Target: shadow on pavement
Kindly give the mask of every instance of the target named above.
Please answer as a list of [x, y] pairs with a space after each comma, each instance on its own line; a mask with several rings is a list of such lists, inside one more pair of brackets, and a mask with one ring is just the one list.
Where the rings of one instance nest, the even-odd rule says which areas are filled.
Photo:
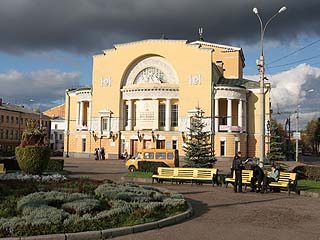
[[209, 206], [208, 205], [208, 209], [211, 208], [209, 209], [213, 208], [226, 207], [240, 205], [244, 205], [257, 203], [268, 202], [280, 200], [287, 199], [289, 199], [289, 197], [280, 197], [271, 199], [258, 200], [252, 201], [239, 202], [233, 203], [221, 204]]

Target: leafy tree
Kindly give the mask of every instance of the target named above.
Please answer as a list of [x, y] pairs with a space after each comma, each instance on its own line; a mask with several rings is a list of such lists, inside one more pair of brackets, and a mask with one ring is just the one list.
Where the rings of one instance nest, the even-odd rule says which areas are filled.
[[284, 138], [284, 133], [282, 125], [278, 123], [275, 119], [271, 119], [270, 122], [270, 148], [268, 154], [267, 152], [267, 157], [271, 160], [284, 160], [286, 157], [284, 153], [284, 142], [285, 136]]
[[211, 150], [210, 136], [210, 132], [203, 129], [207, 126], [203, 121], [203, 116], [204, 112], [198, 107], [195, 115], [191, 117], [191, 120], [188, 137], [189, 137], [187, 141], [184, 145], [183, 148], [186, 153], [185, 161], [186, 161], [188, 167], [212, 167], [216, 160], [212, 151]]
[[308, 122], [306, 126], [306, 128], [303, 135], [304, 147], [308, 147], [311, 148], [314, 153], [318, 153], [320, 149], [320, 118], [316, 119], [313, 119]]

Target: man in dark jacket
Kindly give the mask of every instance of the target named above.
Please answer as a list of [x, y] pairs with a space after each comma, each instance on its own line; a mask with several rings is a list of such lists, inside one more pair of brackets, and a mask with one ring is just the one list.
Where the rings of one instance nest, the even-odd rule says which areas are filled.
[[[263, 182], [264, 178], [264, 173], [262, 169], [257, 165], [254, 165], [252, 169], [253, 171], [253, 177], [251, 179], [251, 192], [254, 192], [256, 189], [256, 192], [260, 192], [261, 190], [261, 183]], [[255, 184], [257, 183], [255, 182], [258, 182], [258, 185], [257, 190]]]
[[242, 192], [242, 170], [244, 167], [242, 163], [241, 156], [241, 152], [239, 151], [235, 156], [233, 160], [232, 167], [232, 173], [233, 171], [235, 175], [234, 192]]

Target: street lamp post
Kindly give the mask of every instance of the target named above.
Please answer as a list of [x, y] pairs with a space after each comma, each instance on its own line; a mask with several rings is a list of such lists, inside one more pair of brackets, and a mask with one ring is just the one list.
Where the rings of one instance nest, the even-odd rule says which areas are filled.
[[264, 77], [265, 79], [264, 73], [265, 69], [264, 68], [264, 56], [263, 41], [266, 28], [269, 23], [279, 14], [287, 9], [285, 6], [284, 6], [266, 22], [264, 26], [259, 13], [257, 8], [253, 8], [253, 10], [254, 14], [258, 17], [260, 24], [261, 29], [260, 34], [261, 39], [260, 46], [260, 57], [258, 61], [257, 60], [257, 65], [259, 70], [260, 80], [260, 112], [261, 110], [260, 119], [260, 144], [259, 163], [260, 167], [264, 167], [265, 146], [265, 105], [264, 84]]

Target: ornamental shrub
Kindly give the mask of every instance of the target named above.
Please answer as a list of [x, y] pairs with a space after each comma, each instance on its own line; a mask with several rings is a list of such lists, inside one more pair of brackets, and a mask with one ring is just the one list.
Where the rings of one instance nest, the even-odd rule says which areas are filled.
[[48, 162], [50, 158], [50, 148], [46, 146], [29, 146], [23, 147], [19, 146], [21, 147], [16, 147], [16, 156], [18, 160], [19, 167], [20, 167], [22, 171], [28, 174], [40, 174], [47, 168]]
[[294, 168], [293, 172], [297, 173], [298, 177], [298, 179], [304, 179], [320, 181], [320, 167], [316, 166], [298, 166]]
[[64, 160], [62, 159], [49, 159], [48, 164], [46, 170], [46, 171], [55, 172], [59, 171], [63, 171], [64, 165]]
[[168, 165], [163, 162], [157, 162], [139, 161], [138, 163], [138, 167], [139, 171], [146, 172], [153, 172], [155, 175], [157, 172], [158, 167], [168, 167]]

